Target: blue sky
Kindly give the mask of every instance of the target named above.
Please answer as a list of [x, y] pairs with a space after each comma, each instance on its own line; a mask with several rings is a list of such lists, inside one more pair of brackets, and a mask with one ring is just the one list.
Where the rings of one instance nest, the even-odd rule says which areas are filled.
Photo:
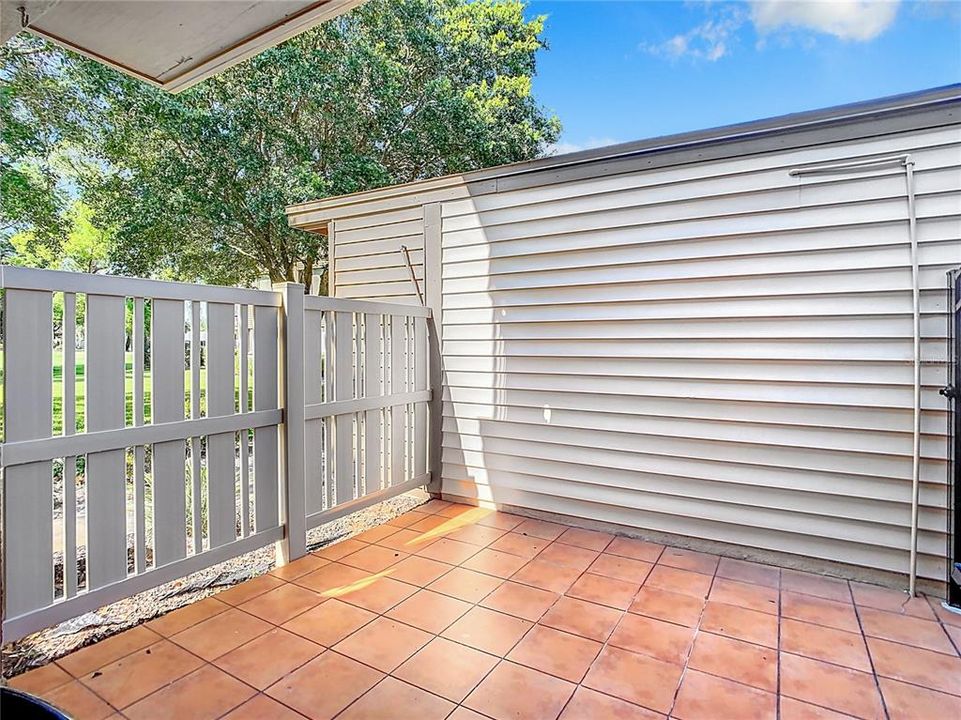
[[846, 103], [954, 83], [961, 81], [961, 2], [928, 3], [885, 1], [800, 2], [784, 0], [752, 2], [665, 2], [581, 0], [530, 0], [528, 15], [547, 14], [546, 36], [551, 49], [539, 55], [535, 94], [540, 103], [557, 113], [565, 127], [557, 151], [564, 152]]

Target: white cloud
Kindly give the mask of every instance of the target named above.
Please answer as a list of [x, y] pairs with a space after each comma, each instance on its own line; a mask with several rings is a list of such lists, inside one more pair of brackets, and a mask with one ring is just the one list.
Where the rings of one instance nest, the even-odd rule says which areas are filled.
[[744, 14], [736, 7], [729, 7], [725, 12], [698, 25], [685, 33], [676, 35], [660, 44], [641, 43], [642, 50], [674, 60], [686, 57], [696, 60], [716, 61], [728, 54], [739, 29], [744, 22]]
[[657, 43], [644, 42], [639, 45], [641, 50], [675, 61], [686, 58], [697, 61], [714, 62], [730, 54], [739, 41], [741, 32], [745, 25], [752, 24], [760, 37], [756, 44], [757, 49], [765, 48], [768, 35], [778, 35], [782, 43], [798, 41], [802, 47], [812, 47], [816, 34], [829, 34], [843, 40], [868, 41], [883, 33], [894, 21], [899, 8], [900, 0], [750, 0], [747, 4], [717, 4], [705, 1], [703, 8], [708, 18], [686, 32]]
[[898, 11], [899, 0], [754, 0], [751, 4], [751, 19], [758, 31], [763, 34], [786, 29], [803, 29], [833, 35], [844, 40], [866, 41], [878, 36], [892, 24]]
[[575, 143], [563, 141], [555, 144], [547, 148], [546, 155], [559, 155], [618, 144], [621, 141], [607, 137], [592, 137], [581, 143]]

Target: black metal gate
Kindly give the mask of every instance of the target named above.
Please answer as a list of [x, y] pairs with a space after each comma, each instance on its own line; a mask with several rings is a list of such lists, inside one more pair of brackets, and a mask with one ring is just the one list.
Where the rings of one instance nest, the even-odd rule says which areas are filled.
[[948, 604], [961, 608], [961, 268], [948, 273], [951, 320], [949, 324], [949, 384], [940, 391], [948, 399], [950, 411], [949, 420], [949, 466], [948, 474], [949, 496], [948, 556], [950, 560], [948, 567]]

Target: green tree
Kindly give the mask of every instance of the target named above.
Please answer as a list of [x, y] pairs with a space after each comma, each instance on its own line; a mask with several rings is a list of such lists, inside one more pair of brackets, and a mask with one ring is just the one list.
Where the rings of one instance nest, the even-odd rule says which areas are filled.
[[284, 208], [292, 203], [526, 159], [539, 155], [557, 138], [560, 123], [535, 102], [531, 86], [537, 52], [544, 48], [544, 17], [524, 18], [525, 5], [517, 0], [371, 0], [347, 14], [304, 33], [178, 95], [169, 95], [94, 63], [73, 57], [58, 63], [60, 82], [69, 87], [50, 90], [80, 97], [86, 109], [76, 122], [83, 128], [83, 148], [91, 158], [77, 182], [98, 226], [114, 228], [111, 262], [120, 271], [226, 283], [244, 283], [265, 272], [275, 281], [298, 280], [326, 264], [325, 238], [288, 228]]

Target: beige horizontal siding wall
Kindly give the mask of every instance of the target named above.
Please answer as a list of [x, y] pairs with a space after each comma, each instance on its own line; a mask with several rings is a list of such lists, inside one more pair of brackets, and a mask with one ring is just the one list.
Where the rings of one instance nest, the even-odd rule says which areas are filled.
[[946, 536], [947, 411], [938, 390], [946, 381], [947, 297], [945, 271], [961, 264], [961, 128], [956, 124], [893, 134], [591, 177], [588, 166], [538, 185], [538, 173], [464, 183], [440, 181], [318, 212], [335, 218], [336, 295], [413, 300], [396, 247], [406, 243], [422, 273], [425, 210], [440, 213], [440, 230], [427, 238], [439, 244], [438, 274], [426, 278], [440, 295], [444, 391], [442, 429], [442, 490], [446, 494], [902, 573], [908, 569], [912, 460], [912, 294], [904, 169], [894, 166], [799, 178], [788, 175], [794, 167], [910, 153], [916, 164], [922, 323], [922, 442], [919, 568], [922, 578], [944, 580]]
[[953, 127], [497, 193], [442, 203], [444, 407], [443, 488], [445, 493], [900, 572], [908, 567], [912, 450], [912, 347], [911, 280], [904, 170], [896, 166], [825, 176], [791, 177], [787, 171], [798, 166], [911, 152], [916, 164], [922, 294], [923, 411], [920, 573], [943, 580], [946, 519], [946, 412], [937, 390], [946, 380], [946, 269], [961, 264], [961, 131]]

